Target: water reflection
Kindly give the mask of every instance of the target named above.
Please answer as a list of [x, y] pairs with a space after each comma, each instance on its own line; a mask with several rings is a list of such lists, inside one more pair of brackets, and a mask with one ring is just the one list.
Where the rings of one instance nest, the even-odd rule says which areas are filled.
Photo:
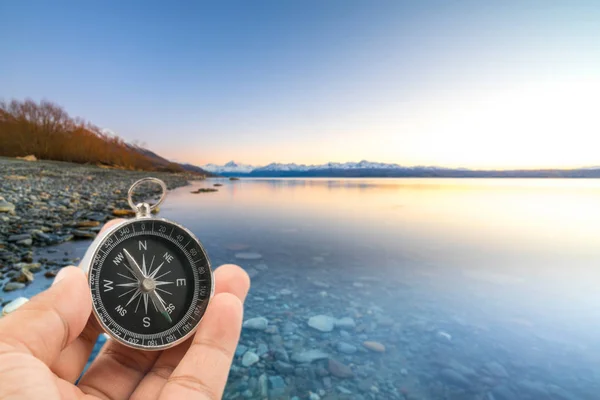
[[[543, 398], [596, 398], [599, 383], [595, 372], [600, 366], [598, 333], [600, 266], [600, 182], [590, 180], [433, 179], [260, 179], [228, 182], [215, 193], [191, 195], [189, 187], [174, 191], [163, 211], [167, 217], [184, 222], [205, 242], [215, 263], [238, 262], [256, 276], [246, 314], [274, 318], [277, 329], [284, 327], [282, 312], [291, 313], [298, 329], [282, 339], [291, 353], [314, 347], [333, 354], [354, 369], [354, 379], [322, 378], [317, 373], [327, 365], [308, 364], [308, 378], [274, 369], [273, 347], [269, 335], [245, 330], [241, 344], [251, 350], [263, 342], [269, 350], [263, 366], [247, 368], [236, 362], [227, 395], [256, 397], [261, 383], [247, 380], [255, 375], [283, 375], [289, 393], [304, 397], [309, 391], [351, 398]], [[320, 333], [306, 326], [306, 319], [320, 312], [338, 318], [350, 315], [362, 326], [360, 331]], [[389, 346], [384, 355], [375, 359], [371, 353], [340, 354], [334, 344], [345, 339], [358, 348], [365, 339], [376, 339]], [[228, 243], [243, 243], [264, 257], [259, 262], [236, 259], [235, 252], [227, 249]], [[277, 294], [283, 287], [295, 295], [288, 299]], [[209, 186], [212, 182], [197, 182], [194, 186]]]

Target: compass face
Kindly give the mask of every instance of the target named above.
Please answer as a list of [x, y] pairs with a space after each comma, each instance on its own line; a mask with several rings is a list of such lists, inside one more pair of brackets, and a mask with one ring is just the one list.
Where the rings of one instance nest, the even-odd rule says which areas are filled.
[[89, 274], [94, 313], [105, 330], [118, 341], [132, 347], [150, 350], [158, 350], [170, 347], [182, 341], [194, 332], [204, 313], [212, 293], [213, 283], [209, 260], [199, 241], [186, 229], [174, 223], [162, 219], [145, 218], [129, 221], [116, 227], [104, 235], [95, 252]]

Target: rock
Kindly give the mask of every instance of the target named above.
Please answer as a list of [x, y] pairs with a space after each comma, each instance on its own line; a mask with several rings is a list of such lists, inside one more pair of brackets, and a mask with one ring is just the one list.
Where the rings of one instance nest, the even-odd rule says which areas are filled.
[[286, 321], [283, 326], [282, 331], [282, 333], [283, 335], [287, 335], [294, 334], [296, 330], [298, 327], [298, 325], [293, 322], [289, 321]]
[[508, 378], [509, 376], [505, 368], [500, 363], [493, 361], [492, 362], [488, 362], [484, 367], [487, 372], [491, 375], [498, 378]]
[[340, 393], [346, 395], [351, 395], [353, 392], [345, 387], [339, 386], [337, 388]]
[[235, 251], [242, 251], [250, 249], [251, 246], [247, 244], [239, 243], [231, 243], [226, 246], [226, 247], [228, 250]]
[[258, 270], [261, 271], [265, 272], [264, 271], [268, 270], [268, 266], [266, 264], [262, 263], [258, 264], [254, 267]]
[[25, 287], [25, 284], [18, 282], [9, 282], [4, 286], [3, 290], [6, 292], [8, 292], [21, 289]]
[[330, 332], [334, 330], [336, 320], [332, 317], [324, 315], [318, 315], [316, 316], [310, 317], [308, 321], [308, 325], [312, 328], [322, 332]]
[[244, 367], [248, 367], [254, 364], [260, 360], [259, 356], [255, 353], [251, 351], [248, 351], [243, 355], [242, 360], [242, 364]]
[[258, 383], [258, 391], [261, 399], [267, 399], [268, 397], [268, 384], [267, 375], [263, 373], [259, 376]]
[[243, 328], [245, 329], [256, 330], [260, 330], [265, 331], [263, 330], [267, 329], [268, 324], [268, 320], [266, 318], [262, 317], [258, 317], [246, 320], [243, 324]]
[[256, 351], [256, 354], [260, 357], [267, 353], [268, 353], [269, 350], [267, 345], [263, 343], [260, 343]]
[[8, 242], [20, 242], [27, 239], [31, 240], [31, 238], [32, 238], [30, 234], [19, 234], [15, 235], [10, 235], [8, 238]]
[[386, 349], [384, 345], [378, 342], [374, 341], [365, 341], [364, 343], [363, 341], [363, 346], [369, 350], [373, 351], [374, 352], [382, 353], [386, 351]]
[[345, 342], [339, 342], [336, 347], [339, 352], [345, 354], [352, 354], [356, 353], [357, 349], [357, 347], [353, 345], [349, 344]]
[[14, 211], [15, 209], [15, 208], [14, 204], [13, 204], [2, 199], [1, 201], [0, 199], [0, 212], [5, 213], [9, 213]]
[[340, 378], [350, 378], [354, 376], [353, 372], [349, 367], [342, 363], [330, 358], [328, 361], [328, 371], [334, 376]]
[[297, 363], [310, 363], [319, 360], [328, 358], [329, 356], [328, 354], [322, 351], [317, 349], [312, 349], [314, 350], [309, 350], [297, 353], [292, 354], [291, 360]]
[[19, 276], [16, 277], [16, 282], [25, 283], [29, 283], [33, 281], [34, 279], [33, 273], [26, 269], [22, 269]]
[[281, 348], [276, 348], [273, 352], [273, 354], [276, 360], [278, 360], [286, 362], [286, 363], [289, 362], [289, 356], [285, 348], [279, 347]]
[[468, 379], [458, 372], [451, 369], [447, 368], [440, 371], [440, 378], [447, 383], [456, 386], [466, 389], [470, 387], [470, 383]]
[[356, 325], [354, 319], [353, 319], [349, 317], [344, 317], [335, 321], [335, 327], [341, 329], [354, 329]]
[[135, 216], [135, 211], [128, 209], [116, 209], [112, 211], [112, 213], [113, 215], [119, 217], [131, 217]]
[[44, 273], [44, 276], [47, 278], [52, 278], [56, 277], [56, 276], [58, 272], [57, 270], [49, 270]]
[[324, 282], [320, 281], [312, 281], [311, 283], [315, 286], [326, 289], [330, 287], [330, 285]]
[[33, 272], [39, 272], [41, 269], [41, 263], [20, 263], [16, 265], [15, 265], [22, 269], [24, 269]]
[[80, 228], [87, 228], [96, 227], [100, 225], [100, 222], [96, 220], [90, 220], [86, 221], [80, 221], [76, 223], [76, 226]]
[[52, 241], [52, 237], [43, 232], [39, 230], [34, 230], [36, 231], [32, 231], [32, 237], [38, 240], [48, 242]]
[[262, 255], [258, 253], [252, 252], [241, 252], [235, 254], [235, 258], [243, 260], [257, 260], [262, 259]]
[[14, 311], [29, 301], [27, 298], [23, 297], [18, 297], [4, 306], [2, 311], [2, 315], [7, 315], [12, 312]]
[[284, 389], [286, 386], [285, 380], [280, 376], [271, 376], [268, 378], [271, 388], [274, 389]]
[[18, 159], [28, 161], [37, 161], [37, 159], [35, 155], [25, 155], [27, 156], [17, 157], [15, 158]]
[[79, 230], [77, 229], [72, 231], [72, 233], [75, 238], [82, 239], [91, 239], [95, 238], [97, 234], [95, 232], [84, 230]]
[[294, 366], [288, 363], [283, 361], [277, 360], [273, 365], [274, 369], [278, 372], [282, 374], [290, 374], [294, 372]]

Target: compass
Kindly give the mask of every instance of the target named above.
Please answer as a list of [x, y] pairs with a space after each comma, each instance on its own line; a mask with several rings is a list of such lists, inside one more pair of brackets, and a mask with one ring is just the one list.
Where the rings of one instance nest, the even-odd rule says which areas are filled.
[[[160, 350], [174, 346], [193, 334], [203, 316], [214, 290], [214, 284], [209, 259], [199, 240], [186, 228], [169, 220], [152, 217], [151, 211], [163, 201], [166, 194], [166, 184], [155, 178], [145, 178], [134, 183], [130, 189], [128, 197], [129, 203], [136, 212], [136, 217], [122, 222], [103, 232], [86, 253], [82, 265], [87, 270], [94, 315], [107, 334], [127, 346], [147, 350]], [[145, 182], [158, 183], [163, 190], [162, 198], [152, 206], [145, 203], [133, 205], [132, 196], [134, 188]]]

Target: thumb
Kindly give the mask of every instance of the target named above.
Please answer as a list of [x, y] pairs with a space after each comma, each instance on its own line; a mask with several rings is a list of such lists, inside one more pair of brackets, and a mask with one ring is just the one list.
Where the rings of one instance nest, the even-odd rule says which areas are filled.
[[8, 345], [19, 351], [29, 353], [49, 365], [58, 357], [61, 351], [81, 333], [91, 313], [91, 299], [85, 275], [82, 270], [75, 267], [66, 267], [59, 272], [52, 286], [47, 290], [37, 295], [17, 310], [0, 320], [0, 343]]

